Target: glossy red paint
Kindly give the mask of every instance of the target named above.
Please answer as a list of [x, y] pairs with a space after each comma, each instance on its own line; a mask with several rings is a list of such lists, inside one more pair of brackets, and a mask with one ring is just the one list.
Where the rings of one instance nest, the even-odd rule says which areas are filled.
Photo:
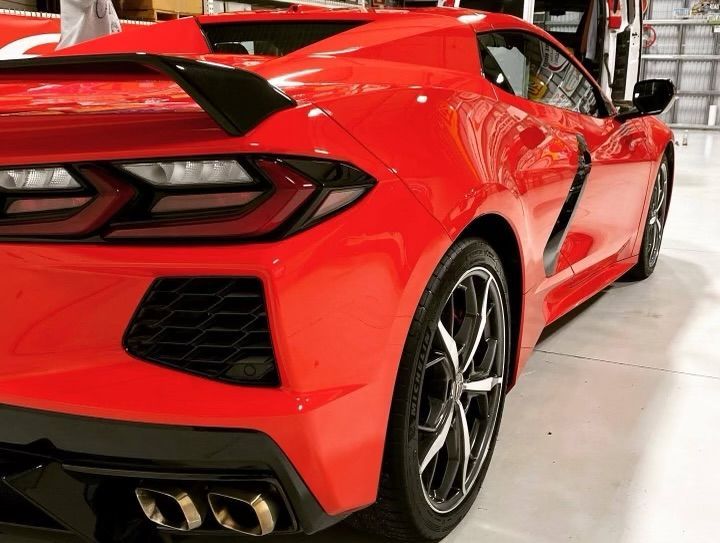
[[[143, 422], [257, 429], [278, 443], [327, 512], [335, 515], [375, 501], [390, 402], [400, 356], [420, 296], [440, 258], [477, 218], [494, 214], [509, 226], [519, 246], [522, 305], [515, 372], [520, 371], [544, 327], [612, 282], [636, 262], [651, 182], [671, 137], [668, 129], [655, 119], [591, 118], [505, 94], [482, 77], [475, 34], [495, 28], [517, 28], [550, 38], [539, 30], [511, 17], [442, 8], [414, 11], [306, 10], [246, 13], [172, 21], [65, 49], [64, 54], [151, 52], [181, 54], [234, 65], [260, 74], [297, 101], [297, 107], [275, 114], [242, 137], [229, 137], [173, 84], [160, 77], [139, 82], [118, 76], [80, 83], [69, 79], [44, 88], [41, 80], [0, 79], [0, 166], [254, 153], [332, 158], [352, 163], [377, 179], [377, 186], [357, 205], [299, 234], [277, 242], [178, 245], [0, 242], [1, 314], [8, 316], [0, 330], [0, 402], [67, 413]], [[274, 390], [222, 384], [142, 362], [124, 352], [121, 338], [142, 296], [156, 276], [193, 275], [251, 275], [263, 279], [282, 385]], [[367, 23], [281, 58], [211, 55], [198, 24], [296, 20], [357, 20]], [[578, 167], [578, 133], [585, 137], [594, 165], [553, 272], [547, 276], [542, 255]]]

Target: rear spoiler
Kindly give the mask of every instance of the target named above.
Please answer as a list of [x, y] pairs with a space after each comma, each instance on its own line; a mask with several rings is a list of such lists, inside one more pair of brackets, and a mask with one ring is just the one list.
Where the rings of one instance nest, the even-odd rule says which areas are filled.
[[236, 136], [243, 135], [274, 113], [296, 106], [296, 102], [263, 78], [251, 72], [218, 63], [175, 56], [139, 53], [122, 53], [116, 54], [38, 57], [27, 59], [0, 61], [0, 81], [25, 77], [57, 76], [63, 79], [77, 75], [79, 79], [96, 74], [142, 74], [149, 71], [161, 73], [173, 81], [199, 105], [215, 122], [229, 134]]

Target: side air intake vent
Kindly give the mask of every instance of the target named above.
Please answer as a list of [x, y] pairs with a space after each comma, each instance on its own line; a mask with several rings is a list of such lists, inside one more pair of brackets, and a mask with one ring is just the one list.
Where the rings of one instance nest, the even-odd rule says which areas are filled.
[[142, 359], [210, 378], [234, 383], [273, 386], [279, 383], [268, 323], [262, 283], [256, 278], [219, 277], [215, 278], [177, 278], [160, 278], [154, 281], [140, 305], [126, 333], [124, 344], [129, 353]]

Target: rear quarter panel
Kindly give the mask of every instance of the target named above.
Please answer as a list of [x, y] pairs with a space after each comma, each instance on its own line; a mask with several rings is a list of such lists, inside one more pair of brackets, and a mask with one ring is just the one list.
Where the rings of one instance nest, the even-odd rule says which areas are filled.
[[[547, 284], [543, 264], [543, 251], [577, 169], [577, 143], [558, 135], [546, 125], [518, 109], [497, 100], [491, 86], [479, 76], [433, 72], [427, 75], [430, 84], [372, 88], [369, 84], [356, 93], [320, 100], [319, 105], [402, 179], [418, 200], [441, 224], [452, 240], [457, 239], [474, 219], [486, 214], [502, 216], [512, 227], [520, 246], [523, 277], [523, 292], [536, 291]], [[522, 367], [546, 322], [543, 308], [545, 289], [540, 294], [526, 297], [522, 317], [521, 348], [518, 370]], [[568, 278], [573, 272], [567, 268], [555, 281]]]
[[[11, 142], [0, 165], [202, 155], [262, 152], [332, 158], [350, 162], [377, 178], [379, 184], [357, 205], [294, 236], [274, 243], [186, 244], [0, 243], [0, 262], [4, 287], [0, 295], [0, 315], [13, 315], [0, 333], [0, 403], [88, 416], [150, 423], [245, 428], [263, 431], [279, 444], [327, 512], [336, 515], [375, 501], [388, 413], [400, 357], [415, 308], [429, 277], [450, 242], [445, 232], [393, 173], [316, 107], [303, 106], [275, 115], [243, 138], [229, 138], [204, 113], [113, 115], [109, 114], [0, 117], [0, 140]], [[265, 284], [269, 316], [282, 384], [279, 388], [239, 387], [204, 379], [137, 360], [124, 350], [121, 339], [132, 315], [155, 276], [247, 275], [260, 277]], [[45, 147], [38, 157], [38, 141]]]

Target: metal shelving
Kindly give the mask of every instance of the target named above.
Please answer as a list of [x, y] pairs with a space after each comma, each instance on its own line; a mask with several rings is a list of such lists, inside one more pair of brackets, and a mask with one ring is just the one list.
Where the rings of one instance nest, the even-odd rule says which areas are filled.
[[719, 78], [720, 72], [717, 68], [720, 63], [720, 34], [714, 32], [714, 26], [720, 26], [709, 22], [706, 18], [672, 19], [673, 10], [677, 8], [690, 8], [695, 0], [651, 0], [649, 13], [645, 24], [654, 27], [657, 34], [657, 40], [653, 46], [644, 50], [641, 71], [642, 78], [660, 77], [673, 79], [676, 85], [678, 98], [673, 107], [665, 116], [665, 120], [675, 127], [684, 128], [720, 129], [720, 125], [708, 126], [708, 121], [710, 106], [720, 104]]

